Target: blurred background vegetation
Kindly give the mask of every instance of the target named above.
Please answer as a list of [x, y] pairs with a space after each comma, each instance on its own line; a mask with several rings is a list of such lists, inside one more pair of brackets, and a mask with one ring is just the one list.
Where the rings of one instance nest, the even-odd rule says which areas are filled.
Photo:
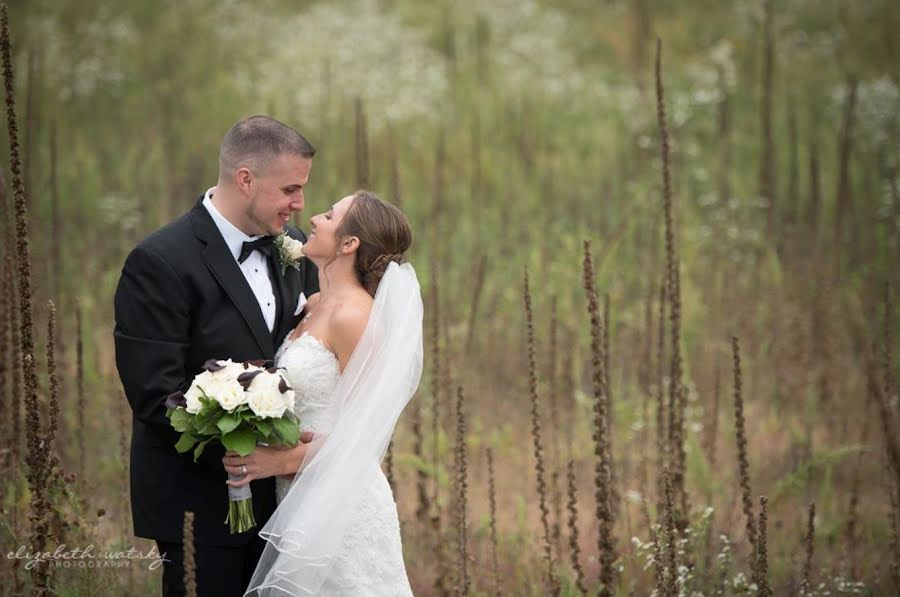
[[[657, 37], [662, 40], [680, 287], [686, 465], [684, 488], [691, 507], [681, 553], [683, 593], [737, 594], [753, 566], [741, 509], [735, 434], [731, 336], [740, 337], [752, 497], [769, 496], [769, 577], [775, 594], [796, 594], [802, 579], [808, 503], [817, 505], [812, 585], [822, 591], [888, 594], [898, 589], [897, 474], [884, 450], [897, 426], [900, 217], [900, 5], [889, 0], [770, 0], [770, 20], [763, 0], [536, 0], [299, 2], [33, 0], [9, 4], [38, 330], [44, 325], [48, 298], [58, 305], [61, 427], [57, 444], [65, 470], [79, 475], [56, 504], [70, 525], [68, 542], [150, 546], [131, 537], [127, 500], [127, 405], [120, 393], [112, 346], [112, 296], [125, 255], [143, 236], [186, 211], [217, 178], [217, 147], [225, 131], [242, 116], [266, 113], [300, 130], [318, 148], [299, 224], [361, 186], [403, 207], [417, 236], [411, 254], [426, 296], [428, 360], [421, 390], [399, 425], [390, 459], [415, 593], [436, 595], [459, 581], [454, 455], [457, 386], [464, 388], [468, 469], [468, 570], [473, 594], [577, 593], [565, 499], [566, 463], [574, 461], [581, 557], [589, 590], [597, 589], [590, 329], [582, 277], [582, 241], [592, 240], [597, 292], [608, 301], [608, 368], [617, 594], [649, 594], [656, 584], [646, 549], [659, 502], [658, 397], [666, 392], [671, 345], [659, 354], [658, 298], [665, 270], [661, 159], [653, 67]], [[555, 580], [545, 578], [529, 394], [522, 277], [529, 271], [536, 328], [539, 409]], [[135, 566], [129, 571], [59, 570], [55, 579], [60, 594], [143, 594], [158, 591], [159, 574]], [[27, 544], [27, 489], [19, 461], [6, 458], [3, 546]], [[497, 560], [492, 552], [486, 447], [495, 457]], [[4, 253], [11, 254], [11, 227], [4, 226]], [[7, 560], [1, 573], [26, 577]], [[47, 379], [41, 379], [41, 403], [48, 406]], [[2, 339], [9, 360], [14, 339]]]

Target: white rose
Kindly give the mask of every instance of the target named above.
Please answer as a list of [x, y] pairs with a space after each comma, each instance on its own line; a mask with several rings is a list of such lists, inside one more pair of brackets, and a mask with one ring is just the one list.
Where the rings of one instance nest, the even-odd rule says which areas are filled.
[[[210, 379], [206, 384], [201, 386], [208, 396], [218, 402], [223, 409], [229, 412], [233, 411], [236, 407], [246, 403], [247, 399], [242, 385], [238, 383], [235, 377], [213, 374]], [[223, 369], [216, 373], [222, 373]]]
[[282, 393], [282, 398], [284, 401], [285, 406], [288, 411], [293, 411], [295, 404], [295, 393], [293, 390], [289, 390], [283, 394]]
[[294, 239], [289, 236], [285, 236], [284, 241], [284, 248], [291, 260], [296, 261], [300, 260], [304, 255], [303, 251], [304, 245], [301, 241]]
[[257, 416], [264, 417], [278, 418], [282, 416], [288, 406], [287, 402], [279, 387], [282, 380], [280, 375], [264, 372], [254, 377], [246, 393], [248, 397], [248, 404], [250, 408]]
[[203, 394], [200, 387], [205, 388], [211, 382], [211, 373], [205, 370], [195, 377], [189, 389], [185, 394], [187, 412], [193, 414], [197, 414], [202, 407], [200, 398]]
[[231, 379], [235, 379], [246, 371], [242, 363], [234, 362], [230, 359], [222, 361], [218, 361], [218, 364], [224, 367], [224, 368], [212, 374], [216, 377], [226, 377]]

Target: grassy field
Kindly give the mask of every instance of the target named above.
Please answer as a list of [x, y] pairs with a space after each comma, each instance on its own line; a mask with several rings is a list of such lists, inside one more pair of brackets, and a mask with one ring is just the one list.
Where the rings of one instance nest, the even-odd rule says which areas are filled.
[[[895, 594], [900, 588], [900, 400], [898, 396], [900, 300], [900, 77], [897, 39], [900, 9], [895, 2], [650, 0], [290, 2], [101, 2], [94, 0], [38, 0], [9, 6], [17, 134], [2, 152], [4, 187], [0, 340], [2, 551], [41, 543], [133, 554], [94, 558], [112, 565], [50, 567], [50, 584], [59, 595], [139, 595], [159, 593], [160, 572], [143, 559], [153, 543], [132, 537], [127, 480], [131, 414], [114, 366], [112, 297], [126, 253], [144, 236], [187, 209], [215, 180], [218, 143], [227, 128], [242, 116], [265, 112], [299, 129], [318, 147], [300, 225], [357, 187], [370, 188], [408, 213], [416, 236], [411, 256], [423, 288], [426, 311], [426, 370], [419, 391], [401, 418], [385, 465], [394, 483], [410, 580], [416, 594], [600, 595]], [[2, 594], [42, 593], [24, 559], [0, 558]], [[55, 346], [47, 348], [50, 299], [55, 304]]]

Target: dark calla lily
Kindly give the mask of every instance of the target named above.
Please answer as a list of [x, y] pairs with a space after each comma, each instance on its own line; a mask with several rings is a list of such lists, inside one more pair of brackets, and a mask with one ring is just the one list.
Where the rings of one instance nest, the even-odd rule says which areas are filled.
[[292, 389], [291, 387], [287, 385], [287, 384], [283, 378], [281, 378], [279, 384], [279, 391], [283, 394]]
[[224, 366], [219, 364], [216, 359], [209, 359], [204, 364], [202, 368], [210, 372], [215, 372], [225, 368]]
[[169, 395], [166, 400], [165, 404], [167, 409], [174, 409], [178, 407], [186, 407], [186, 399], [183, 392], [179, 391]]
[[247, 364], [262, 368], [266, 368], [271, 367], [274, 363], [270, 360], [261, 359], [248, 361], [247, 360]]
[[242, 386], [246, 390], [248, 389], [254, 378], [263, 372], [260, 370], [255, 370], [253, 371], [248, 371], [238, 376], [237, 380]]

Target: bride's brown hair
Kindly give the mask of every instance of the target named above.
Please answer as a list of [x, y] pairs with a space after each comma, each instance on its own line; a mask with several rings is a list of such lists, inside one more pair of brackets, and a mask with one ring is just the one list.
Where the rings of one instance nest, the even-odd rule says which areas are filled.
[[359, 247], [356, 252], [355, 271], [358, 280], [373, 298], [390, 262], [402, 263], [405, 259], [405, 254], [412, 242], [412, 232], [405, 214], [396, 207], [366, 190], [359, 190], [354, 193], [351, 205], [334, 234], [339, 240], [352, 235], [359, 239]]

